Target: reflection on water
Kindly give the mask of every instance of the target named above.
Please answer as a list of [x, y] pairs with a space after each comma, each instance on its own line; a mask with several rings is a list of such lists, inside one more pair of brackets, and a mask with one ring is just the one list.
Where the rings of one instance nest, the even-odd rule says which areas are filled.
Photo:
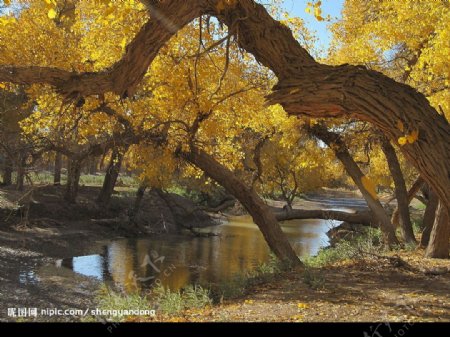
[[[74, 272], [106, 281], [112, 281], [129, 291], [148, 288], [156, 284], [161, 284], [175, 290], [190, 284], [208, 285], [226, 282], [235, 275], [250, 271], [260, 264], [269, 260], [269, 250], [265, 241], [257, 226], [253, 224], [249, 216], [232, 218], [229, 223], [219, 226], [207, 228], [201, 231], [214, 233], [218, 236], [202, 237], [197, 237], [178, 235], [137, 239], [123, 239], [114, 241], [104, 248], [102, 255], [95, 255], [76, 257], [59, 261], [57, 265], [72, 269]], [[339, 222], [319, 220], [294, 220], [282, 223], [282, 228], [298, 255], [303, 256], [316, 254], [321, 247], [328, 245], [328, 239], [326, 232]]]

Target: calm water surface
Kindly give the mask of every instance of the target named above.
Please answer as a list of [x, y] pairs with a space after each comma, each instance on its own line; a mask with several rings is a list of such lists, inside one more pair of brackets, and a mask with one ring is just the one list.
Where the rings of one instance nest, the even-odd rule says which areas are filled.
[[[201, 231], [218, 234], [217, 236], [203, 237], [196, 237], [185, 235], [160, 236], [140, 239], [121, 239], [113, 241], [104, 247], [102, 254], [75, 257], [58, 261], [57, 266], [71, 269], [77, 273], [107, 282], [111, 282], [129, 291], [149, 288], [160, 283], [175, 290], [190, 284], [210, 285], [223, 283], [239, 274], [243, 274], [252, 270], [262, 263], [270, 259], [269, 249], [261, 233], [249, 216], [232, 217], [229, 223], [218, 226], [206, 228]], [[315, 255], [321, 247], [327, 246], [329, 242], [326, 232], [340, 222], [326, 220], [295, 220], [282, 223], [282, 228], [299, 256]]]

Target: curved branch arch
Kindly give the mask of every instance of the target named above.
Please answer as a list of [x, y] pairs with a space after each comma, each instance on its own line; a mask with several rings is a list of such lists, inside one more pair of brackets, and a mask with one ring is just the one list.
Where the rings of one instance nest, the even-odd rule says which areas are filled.
[[56, 87], [60, 93], [70, 97], [95, 95], [110, 91], [122, 95], [131, 95], [159, 51], [177, 31], [196, 18], [202, 15], [213, 15], [228, 26], [235, 26], [239, 45], [254, 55], [257, 61], [273, 70], [280, 81], [267, 101], [271, 104], [280, 103], [290, 115], [307, 115], [315, 117], [339, 117], [346, 116], [370, 122], [376, 125], [391, 139], [395, 141], [403, 134], [395, 127], [400, 120], [409, 130], [419, 130], [419, 139], [412, 144], [403, 145], [402, 151], [437, 193], [444, 205], [450, 205], [450, 127], [447, 121], [432, 108], [426, 98], [411, 87], [396, 82], [383, 74], [360, 67], [347, 65], [334, 67], [317, 63], [294, 38], [290, 30], [270, 16], [262, 5], [257, 4], [254, 0], [240, 0], [220, 11], [222, 0], [145, 0], [153, 18], [144, 26], [129, 45], [123, 58], [109, 69], [98, 73], [75, 73], [53, 68], [0, 66], [0, 81], [19, 83], [47, 83]]
[[220, 19], [229, 25], [240, 17], [249, 17], [238, 22], [238, 42], [242, 48], [253, 54], [257, 60], [274, 71], [279, 81], [268, 98], [270, 104], [280, 103], [289, 115], [305, 115], [313, 117], [348, 117], [367, 121], [377, 126], [395, 143], [403, 134], [396, 126], [400, 120], [407, 129], [419, 131], [419, 139], [412, 144], [406, 144], [401, 148], [403, 153], [437, 192], [446, 205], [450, 205], [450, 127], [447, 121], [434, 109], [423, 95], [407, 85], [399, 83], [378, 72], [369, 70], [364, 67], [347, 65], [331, 66], [317, 63], [294, 38], [290, 30], [272, 18], [262, 6], [255, 4], [253, 0], [240, 0], [236, 8], [229, 11]]

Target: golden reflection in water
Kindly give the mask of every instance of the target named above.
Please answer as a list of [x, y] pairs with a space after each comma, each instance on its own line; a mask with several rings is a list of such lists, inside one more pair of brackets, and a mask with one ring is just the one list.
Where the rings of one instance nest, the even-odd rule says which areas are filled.
[[121, 285], [128, 292], [133, 292], [139, 289], [139, 287], [134, 276], [136, 268], [135, 261], [135, 255], [131, 247], [128, 245], [126, 240], [121, 240], [119, 241], [112, 242], [108, 250], [108, 270], [111, 276], [113, 281], [117, 284]]
[[[189, 284], [199, 284], [207, 287], [210, 283], [220, 283], [225, 282], [238, 274], [242, 274], [252, 270], [261, 263], [268, 261], [269, 257], [269, 250], [265, 241], [257, 226], [253, 224], [250, 217], [235, 217], [228, 224], [209, 228], [204, 231], [214, 231], [220, 236], [208, 237], [193, 237], [182, 235], [133, 240], [121, 240], [113, 242], [108, 248], [108, 270], [113, 281], [123, 286], [125, 290], [131, 292], [143, 288], [149, 288], [155, 284], [160, 284], [173, 290], [177, 290]], [[325, 242], [320, 242], [327, 228], [323, 222], [311, 220], [306, 221], [293, 221], [283, 224], [283, 229], [299, 255], [306, 255], [316, 251]]]

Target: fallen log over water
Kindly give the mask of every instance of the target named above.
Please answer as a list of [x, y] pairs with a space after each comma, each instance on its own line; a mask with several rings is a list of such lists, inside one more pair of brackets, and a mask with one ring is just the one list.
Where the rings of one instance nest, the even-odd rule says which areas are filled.
[[282, 221], [298, 219], [318, 219], [331, 220], [344, 221], [350, 223], [360, 224], [368, 226], [376, 225], [374, 222], [373, 217], [370, 211], [360, 211], [352, 213], [345, 212], [341, 211], [329, 210], [311, 210], [291, 209], [293, 210], [276, 211], [275, 215], [278, 221]]

